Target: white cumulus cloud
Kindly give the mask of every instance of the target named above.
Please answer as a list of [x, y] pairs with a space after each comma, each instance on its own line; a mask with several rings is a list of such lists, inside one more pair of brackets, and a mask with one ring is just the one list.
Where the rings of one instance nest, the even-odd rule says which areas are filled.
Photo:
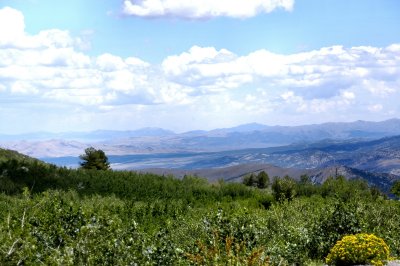
[[33, 36], [26, 34], [25, 29], [24, 15], [18, 10], [9, 7], [0, 8], [0, 48], [34, 49], [53, 48], [62, 48], [69, 47], [75, 44], [80, 44], [83, 42], [78, 38], [72, 38], [68, 31], [56, 29], [45, 30], [38, 33], [37, 35]]
[[2, 9], [0, 9], [0, 46], [11, 45], [16, 41], [21, 40], [24, 36], [25, 27], [23, 14], [19, 11], [9, 7], [5, 7]]
[[68, 32], [55, 29], [42, 31], [35, 35], [30, 35], [25, 32], [24, 15], [19, 11], [5, 6], [0, 12], [0, 92], [14, 98], [19, 95], [21, 102], [28, 98], [21, 98], [24, 95], [35, 101], [47, 101], [51, 100], [64, 103], [83, 105], [97, 105], [156, 104], [172, 102], [179, 104], [187, 101], [187, 90], [181, 85], [168, 82], [160, 72], [154, 71], [154, 66], [135, 57], [124, 58], [107, 53], [95, 57], [91, 57], [78, 50], [81, 43]]
[[244, 18], [253, 17], [261, 13], [269, 13], [276, 9], [283, 9], [289, 11], [293, 9], [294, 4], [294, 0], [125, 0], [123, 4], [123, 10], [125, 14], [142, 17], [175, 17], [187, 19], [200, 19], [218, 17], [223, 17]]
[[177, 83], [192, 87], [201, 92], [222, 91], [251, 86], [261, 88], [265, 90], [280, 91], [282, 96], [288, 88], [294, 93], [306, 99], [326, 99], [342, 95], [344, 99], [352, 100], [358, 97], [356, 91], [373, 96], [377, 95], [384, 97], [400, 92], [400, 81], [399, 77], [400, 65], [400, 59], [395, 56], [396, 51], [392, 45], [386, 48], [366, 47], [358, 47], [346, 48], [342, 46], [327, 47], [312, 51], [288, 55], [275, 54], [265, 50], [259, 50], [243, 56], [238, 56], [225, 49], [217, 50], [212, 47], [193, 47], [187, 52], [177, 55], [167, 57], [162, 63], [162, 67], [167, 78]]
[[[148, 125], [149, 121], [158, 121], [158, 126], [167, 125], [171, 118], [183, 127], [195, 123], [207, 124], [211, 120], [216, 121], [209, 126], [219, 126], [218, 121], [227, 121], [232, 124], [249, 121], [265, 121], [266, 117], [277, 124], [281, 118], [287, 121], [309, 121], [361, 119], [366, 113], [378, 119], [384, 116], [400, 116], [398, 101], [400, 97], [400, 44], [392, 44], [386, 47], [372, 47], [368, 46], [352, 47], [334, 46], [293, 54], [279, 54], [263, 49], [240, 55], [226, 49], [195, 46], [182, 53], [168, 56], [158, 64], [152, 64], [135, 57], [123, 57], [108, 53], [97, 56], [90, 56], [79, 48], [81, 43], [67, 31], [55, 29], [45, 30], [33, 35], [26, 34], [23, 13], [7, 7], [0, 9], [0, 94], [1, 108], [7, 111], [0, 112], [0, 121], [12, 121], [16, 118], [5, 114], [11, 113], [31, 117], [35, 107], [37, 117], [56, 116], [55, 108], [76, 118], [70, 118], [71, 123], [83, 123], [108, 121], [109, 126], [127, 124], [134, 120]], [[58, 118], [49, 118], [52, 123], [58, 123]]]

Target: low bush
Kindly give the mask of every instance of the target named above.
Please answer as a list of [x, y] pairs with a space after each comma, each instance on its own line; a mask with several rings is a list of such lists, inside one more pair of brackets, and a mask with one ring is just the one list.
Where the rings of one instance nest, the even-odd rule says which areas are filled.
[[345, 265], [370, 264], [378, 266], [383, 265], [385, 261], [389, 260], [389, 248], [382, 238], [380, 238], [372, 234], [367, 234], [362, 233], [354, 235], [348, 235], [342, 238], [342, 240], [338, 241], [335, 245], [331, 250], [326, 259], [326, 263], [330, 265], [338, 265], [336, 266]]

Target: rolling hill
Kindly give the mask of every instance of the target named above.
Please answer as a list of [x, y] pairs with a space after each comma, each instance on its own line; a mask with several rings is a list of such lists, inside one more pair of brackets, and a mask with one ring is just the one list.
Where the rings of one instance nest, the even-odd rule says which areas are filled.
[[13, 159], [21, 161], [38, 161], [40, 160], [25, 155], [13, 150], [5, 149], [0, 148], [0, 162], [2, 162]]

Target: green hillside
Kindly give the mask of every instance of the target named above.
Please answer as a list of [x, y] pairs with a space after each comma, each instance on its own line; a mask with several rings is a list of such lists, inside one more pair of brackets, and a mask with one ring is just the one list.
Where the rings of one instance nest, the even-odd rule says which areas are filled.
[[39, 161], [36, 159], [22, 154], [16, 151], [11, 150], [7, 149], [0, 148], [0, 162], [4, 162], [5, 161], [15, 159], [13, 160], [24, 161], [29, 161], [33, 162], [34, 161]]
[[[341, 177], [327, 179], [324, 184], [316, 185], [304, 176], [299, 182], [287, 177], [280, 179], [271, 179], [262, 190], [258, 184], [227, 183], [223, 182], [211, 183], [201, 178], [187, 176], [180, 180], [173, 177], [124, 171], [73, 170], [46, 164], [34, 159], [27, 159], [15, 152], [1, 151], [8, 157], [0, 162], [0, 265], [254, 265], [322, 265], [336, 242], [346, 235], [361, 233], [373, 234], [383, 239], [390, 249], [390, 256], [400, 257], [400, 201], [388, 199], [375, 188], [370, 188], [363, 180], [347, 180]], [[365, 254], [366, 260], [341, 265], [365, 264], [376, 255]], [[350, 252], [364, 252], [367, 248], [349, 247]], [[380, 256], [381, 261], [388, 258]]]

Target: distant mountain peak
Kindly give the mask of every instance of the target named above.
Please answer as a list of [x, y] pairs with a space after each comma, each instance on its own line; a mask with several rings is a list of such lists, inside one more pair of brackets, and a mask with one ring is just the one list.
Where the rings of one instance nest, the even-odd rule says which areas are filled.
[[138, 129], [130, 132], [135, 133], [139, 133], [146, 134], [146, 136], [152, 136], [169, 135], [174, 135], [175, 133], [175, 132], [161, 128], [157, 127], [146, 127]]
[[209, 131], [212, 133], [225, 133], [240, 132], [238, 133], [246, 132], [259, 131], [264, 130], [267, 128], [269, 128], [269, 126], [254, 122], [252, 123], [250, 123], [244, 124], [229, 128], [222, 128]]

